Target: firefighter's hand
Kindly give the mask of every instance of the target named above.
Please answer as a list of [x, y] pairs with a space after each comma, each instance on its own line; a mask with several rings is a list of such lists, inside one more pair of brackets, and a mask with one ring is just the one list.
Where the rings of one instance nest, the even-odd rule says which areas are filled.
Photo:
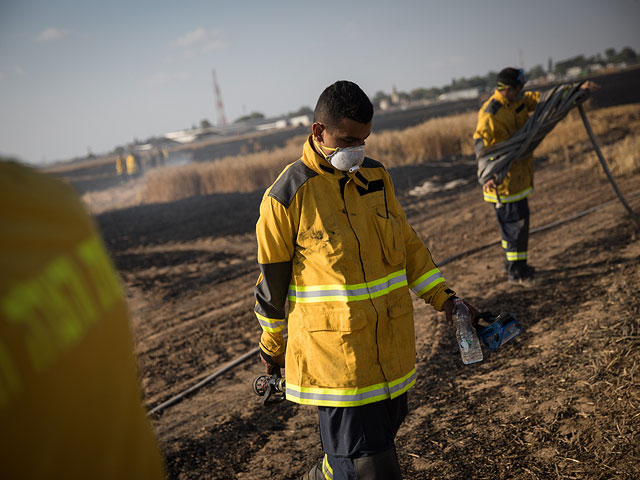
[[485, 192], [489, 192], [494, 191], [498, 188], [497, 187], [495, 180], [493, 178], [484, 183], [483, 188], [484, 193]]
[[[453, 318], [454, 302], [452, 298], [450, 298], [443, 304], [442, 308], [445, 314], [446, 319], [449, 324], [453, 324]], [[477, 324], [479, 317], [479, 313], [477, 309], [472, 305], [465, 300], [463, 302], [469, 310], [470, 316], [471, 321], [473, 325]]]
[[595, 82], [590, 80], [586, 80], [580, 87], [582, 89], [586, 89], [592, 92], [597, 90], [601, 87]]
[[448, 298], [442, 306], [442, 310], [444, 311], [446, 320], [449, 324], [453, 324], [453, 315], [454, 303], [452, 299], [453, 298]]
[[472, 325], [476, 326], [480, 319], [479, 316], [479, 312], [473, 305], [469, 303], [465, 300], [463, 300], [463, 301], [468, 308], [470, 313], [470, 317]]
[[261, 350], [260, 351], [260, 358], [262, 362], [266, 368], [266, 373], [270, 375], [274, 373], [276, 369], [284, 368], [285, 364], [285, 353], [275, 356], [270, 356]]

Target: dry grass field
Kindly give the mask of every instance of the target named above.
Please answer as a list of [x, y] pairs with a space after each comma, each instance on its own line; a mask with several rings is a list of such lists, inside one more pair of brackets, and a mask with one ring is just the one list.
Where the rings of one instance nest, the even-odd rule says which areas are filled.
[[[226, 157], [220, 160], [160, 168], [149, 171], [143, 178], [111, 189], [85, 193], [83, 197], [92, 212], [97, 213], [109, 208], [173, 201], [203, 195], [253, 191], [266, 188], [286, 165], [299, 157], [301, 145], [306, 137], [300, 136], [290, 139], [284, 148]], [[374, 132], [367, 141], [367, 154], [373, 158], [385, 159], [385, 165], [389, 168], [423, 163], [427, 158], [429, 162], [437, 162], [445, 159], [471, 156], [473, 149], [470, 133], [475, 128], [476, 112], [469, 112], [448, 117], [435, 118], [417, 126], [397, 131]], [[604, 153], [614, 172], [620, 174], [636, 172], [640, 167], [640, 153], [638, 133], [640, 122], [640, 103], [588, 111], [588, 117], [595, 134], [604, 140]], [[600, 168], [595, 153], [590, 153], [591, 147], [578, 112], [574, 111], [550, 133], [536, 150], [536, 155], [549, 157], [552, 162], [572, 162]]]

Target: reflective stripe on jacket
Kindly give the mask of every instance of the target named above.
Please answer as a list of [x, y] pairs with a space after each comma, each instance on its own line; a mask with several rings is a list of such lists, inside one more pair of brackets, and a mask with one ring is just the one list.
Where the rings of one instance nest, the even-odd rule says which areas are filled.
[[[351, 175], [334, 169], [312, 148], [310, 138], [305, 144], [302, 158], [285, 169], [263, 197], [257, 227], [258, 257], [261, 273], [256, 289], [256, 315], [262, 327], [261, 348], [273, 357], [286, 351], [282, 331], [288, 326], [286, 357], [287, 399], [298, 403], [331, 406], [355, 406], [395, 397], [407, 391], [415, 382], [415, 346], [411, 290], [439, 310], [453, 292], [446, 287], [444, 278], [433, 262], [429, 251], [408, 223], [395, 195], [390, 176], [381, 163], [367, 158], [360, 170]], [[288, 319], [284, 308], [289, 299]]]
[[[540, 95], [540, 92], [524, 92], [519, 100], [508, 102], [497, 89], [492, 96], [483, 104], [478, 114], [477, 126], [473, 136], [476, 152], [486, 147], [491, 146], [509, 139], [526, 123], [530, 113], [535, 109]], [[533, 192], [533, 154], [513, 162], [505, 179], [498, 187], [498, 192], [501, 202], [505, 203], [514, 202], [525, 198]], [[495, 204], [497, 200], [495, 192], [484, 192], [484, 200]]]

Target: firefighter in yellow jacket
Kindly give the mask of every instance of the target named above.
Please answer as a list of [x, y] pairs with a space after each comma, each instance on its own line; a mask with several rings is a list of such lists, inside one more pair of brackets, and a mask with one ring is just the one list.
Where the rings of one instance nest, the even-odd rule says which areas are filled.
[[131, 151], [126, 158], [126, 168], [128, 177], [133, 177], [137, 176], [140, 172], [139, 166], [138, 164], [138, 160], [134, 154]]
[[0, 321], [0, 479], [62, 478], [67, 479], [113, 479], [117, 478], [164, 479], [163, 465], [151, 426], [142, 408], [128, 315], [120, 285], [102, 242], [82, 205], [68, 185], [15, 163], [0, 162]]
[[118, 154], [116, 158], [115, 167], [118, 177], [122, 178], [123, 175], [125, 170], [124, 159], [122, 155]]
[[[529, 209], [527, 197], [533, 192], [533, 154], [516, 160], [511, 165], [504, 181], [498, 186], [492, 178], [483, 185], [484, 200], [494, 204], [495, 212], [500, 228], [505, 257], [505, 269], [510, 283], [529, 284], [533, 281], [534, 268], [527, 264], [529, 227]], [[509, 139], [527, 122], [530, 113], [535, 109], [540, 96], [540, 92], [522, 92], [526, 80], [523, 69], [505, 68], [497, 75], [497, 87], [494, 93], [482, 106], [478, 114], [477, 125], [473, 136], [476, 154], [480, 153], [482, 149]]]
[[[371, 131], [373, 107], [365, 93], [354, 82], [340, 81], [324, 89], [315, 108], [312, 132], [304, 145], [301, 159], [287, 166], [263, 197], [257, 226], [258, 260], [261, 272], [255, 291], [255, 313], [262, 328], [260, 344], [262, 360], [271, 374], [275, 365], [286, 366], [286, 398], [295, 403], [318, 406], [321, 439], [325, 455], [323, 461], [309, 472], [306, 478], [401, 479], [393, 438], [407, 413], [407, 392], [416, 382], [413, 312], [410, 290], [451, 319], [454, 294], [449, 288], [426, 247], [408, 223], [396, 197], [390, 176], [381, 163], [365, 157], [364, 144]], [[283, 336], [285, 325], [289, 333], [286, 345]]]

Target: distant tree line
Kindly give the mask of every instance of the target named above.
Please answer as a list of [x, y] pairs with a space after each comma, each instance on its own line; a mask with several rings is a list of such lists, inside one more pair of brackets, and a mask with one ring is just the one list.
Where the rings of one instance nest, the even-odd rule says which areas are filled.
[[553, 72], [560, 75], [565, 75], [569, 68], [578, 67], [584, 69], [592, 65], [599, 65], [603, 67], [609, 64], [632, 64], [637, 63], [640, 59], [637, 53], [630, 47], [625, 47], [618, 52], [613, 48], [609, 48], [604, 51], [604, 57], [599, 53], [594, 56], [588, 57], [581, 55], [556, 63]]
[[[613, 48], [609, 48], [604, 51], [604, 56], [600, 54], [589, 57], [581, 55], [564, 60], [553, 64], [553, 60], [549, 57], [547, 69], [540, 65], [536, 65], [526, 71], [528, 79], [532, 80], [544, 77], [550, 72], [563, 77], [571, 67], [579, 67], [584, 70], [593, 65], [605, 67], [609, 64], [632, 64], [640, 62], [640, 56], [630, 47], [625, 47], [618, 52]], [[496, 83], [497, 71], [489, 71], [486, 75], [467, 78], [463, 77], [458, 79], [453, 78], [450, 84], [441, 87], [417, 88], [407, 93], [403, 92], [397, 92], [397, 96], [401, 100], [413, 101], [418, 100], [433, 100], [443, 93], [471, 88], [477, 88], [484, 91], [493, 89]], [[391, 99], [391, 95], [382, 91], [378, 91], [371, 100], [375, 105], [379, 105], [382, 101]]]

